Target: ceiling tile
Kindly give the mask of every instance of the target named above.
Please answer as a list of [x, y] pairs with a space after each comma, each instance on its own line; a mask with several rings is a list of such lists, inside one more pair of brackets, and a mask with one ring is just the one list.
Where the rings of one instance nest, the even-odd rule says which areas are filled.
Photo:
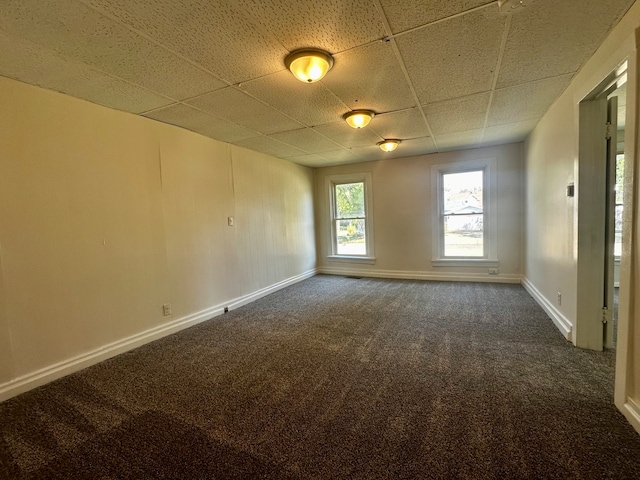
[[317, 133], [311, 129], [300, 129], [271, 135], [270, 137], [288, 144], [308, 153], [320, 153], [335, 150], [341, 146], [337, 144]]
[[445, 21], [397, 38], [396, 40], [421, 104], [425, 104], [491, 90], [494, 72], [497, 62], [505, 20], [505, 16], [498, 14], [496, 5], [480, 11]]
[[62, 2], [45, 2], [34, 0], [25, 0], [20, 2], [4, 3], [0, 7], [0, 23], [5, 31], [28, 40], [74, 61], [81, 62], [174, 99], [184, 99], [224, 87], [224, 83], [131, 31], [80, 3]]
[[318, 167], [328, 165], [327, 159], [320, 155], [314, 154], [305, 154], [284, 158], [287, 160], [304, 166], [313, 167]]
[[483, 133], [482, 142], [483, 145], [518, 142], [523, 141], [526, 137], [535, 127], [537, 123], [537, 119], [532, 121], [528, 121], [491, 127], [486, 128]]
[[433, 153], [438, 152], [431, 137], [422, 137], [424, 138], [419, 138], [404, 140], [402, 142], [395, 151], [389, 153], [385, 158], [397, 158], [418, 155]]
[[195, 107], [210, 113], [215, 116], [258, 132], [264, 134], [271, 134], [300, 128], [300, 124], [244, 93], [232, 87], [229, 87], [198, 98], [185, 102]]
[[[371, 145], [373, 146], [358, 147], [350, 150], [350, 155], [348, 160], [343, 159], [335, 163], [352, 163], [374, 161], [383, 159], [390, 158], [390, 154], [387, 152], [383, 152], [377, 145]], [[325, 157], [329, 157], [326, 154]], [[337, 156], [333, 158], [338, 158]]]
[[383, 138], [381, 137], [368, 127], [360, 129], [355, 129], [351, 127], [344, 121], [340, 122], [314, 127], [315, 131], [329, 138], [340, 145], [346, 148], [350, 148], [374, 145]]
[[500, 71], [497, 87], [502, 87], [578, 71], [580, 67], [595, 51], [613, 26], [634, 0], [561, 0], [536, 0], [520, 13], [513, 16]]
[[253, 138], [240, 140], [233, 144], [256, 151], [282, 158], [290, 157], [304, 154], [306, 152], [269, 137], [262, 136]]
[[488, 125], [492, 126], [539, 119], [564, 90], [571, 80], [570, 74], [525, 84], [501, 89], [495, 91], [491, 107]]
[[399, 139], [405, 139], [429, 136], [429, 131], [420, 111], [417, 107], [412, 109], [380, 115], [375, 117], [370, 124], [370, 128], [380, 135], [384, 139], [394, 138]]
[[271, 36], [264, 32], [239, 6], [235, 0], [218, 0], [214, 2], [207, 0], [82, 0], [87, 4], [109, 15], [141, 32], [195, 62], [222, 79], [233, 84], [284, 69], [283, 61], [288, 51]]
[[489, 108], [490, 92], [478, 94], [423, 106], [428, 121], [434, 135], [444, 134], [483, 128], [488, 107]]
[[335, 56], [335, 65], [322, 81], [333, 93], [352, 109], [370, 109], [379, 113], [397, 110], [415, 106], [415, 100], [390, 43], [378, 42], [372, 44], [354, 49]]
[[247, 14], [268, 31], [283, 45], [290, 50], [313, 47], [323, 49], [333, 54], [381, 38], [385, 36], [384, 25], [374, 3], [368, 0], [325, 0], [321, 1], [313, 0], [239, 0], [238, 3], [246, 10]]
[[439, 152], [467, 148], [472, 148], [478, 146], [482, 138], [483, 129], [474, 130], [463, 132], [459, 132], [451, 134], [437, 135], [435, 138]]
[[187, 129], [215, 139], [227, 142], [232, 142], [248, 138], [257, 137], [257, 133], [243, 127], [215, 117], [209, 114], [183, 104], [170, 105], [171, 106], [144, 114], [144, 116], [153, 119], [166, 123], [182, 127]]
[[488, 3], [488, 0], [381, 0], [383, 9], [394, 34], [401, 32], [454, 15], [472, 8]]
[[311, 126], [335, 122], [349, 109], [320, 82], [309, 84], [302, 83], [293, 76], [287, 69], [280, 72], [241, 84], [240, 88], [307, 126]]
[[120, 79], [113, 77], [80, 63], [70, 61], [29, 42], [12, 36], [0, 31], [0, 75], [63, 93], [116, 109], [133, 113], [139, 113], [167, 105], [174, 101]]
[[359, 161], [357, 157], [352, 153], [354, 152], [350, 149], [335, 150], [337, 151], [326, 152], [321, 155], [326, 161], [325, 165], [335, 165], [343, 163], [353, 163]]

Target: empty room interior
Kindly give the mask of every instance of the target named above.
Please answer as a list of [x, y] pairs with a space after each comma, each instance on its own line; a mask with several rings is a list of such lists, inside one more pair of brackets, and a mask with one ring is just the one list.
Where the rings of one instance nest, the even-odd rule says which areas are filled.
[[638, 177], [640, 3], [633, 0], [185, 0], [9, 0], [0, 2], [0, 478], [640, 478], [640, 245]]

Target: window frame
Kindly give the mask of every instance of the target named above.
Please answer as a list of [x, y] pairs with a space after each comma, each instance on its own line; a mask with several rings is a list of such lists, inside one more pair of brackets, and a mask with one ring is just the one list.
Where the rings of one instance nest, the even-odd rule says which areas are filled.
[[[326, 176], [326, 185], [329, 197], [329, 211], [330, 237], [328, 259], [334, 261], [345, 261], [357, 263], [375, 263], [373, 233], [372, 181], [371, 173], [360, 173]], [[364, 183], [364, 212], [365, 234], [365, 255], [353, 255], [338, 254], [337, 246], [336, 215], [337, 211], [336, 196], [336, 186], [351, 183]]]
[[[496, 158], [485, 158], [434, 165], [431, 167], [432, 197], [433, 212], [432, 217], [432, 266], [470, 266], [497, 267], [499, 263], [497, 252], [497, 227]], [[443, 183], [444, 175], [468, 172], [473, 171], [483, 171], [483, 257], [457, 257], [444, 255], [444, 187]]]

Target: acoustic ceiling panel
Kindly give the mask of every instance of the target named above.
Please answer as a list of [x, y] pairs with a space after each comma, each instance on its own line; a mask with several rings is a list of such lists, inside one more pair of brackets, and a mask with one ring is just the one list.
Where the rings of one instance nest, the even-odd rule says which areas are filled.
[[427, 105], [423, 107], [428, 121], [434, 135], [444, 134], [483, 128], [488, 107], [489, 107], [490, 93], [486, 92], [466, 97], [463, 97]]
[[388, 19], [393, 32], [395, 34], [454, 15], [466, 10], [489, 3], [494, 3], [487, 0], [381, 0], [382, 7]]
[[484, 129], [482, 140], [483, 144], [498, 144], [502, 143], [523, 141], [528, 134], [535, 127], [537, 120], [529, 121], [504, 125], [489, 127]]
[[278, 157], [283, 158], [288, 158], [305, 154], [306, 152], [269, 137], [261, 136], [234, 142], [235, 145]]
[[347, 2], [340, 0], [324, 0], [320, 2], [316, 0], [239, 0], [238, 4], [245, 9], [246, 13], [290, 51], [311, 46], [323, 49], [333, 54], [385, 37], [384, 25], [373, 1], [367, 0], [351, 0]]
[[348, 148], [360, 147], [374, 145], [383, 138], [374, 132], [369, 126], [361, 129], [355, 129], [351, 127], [344, 121], [339, 122], [326, 125], [322, 125], [314, 128], [315, 131], [329, 138], [343, 147]]
[[30, 41], [74, 61], [80, 62], [172, 98], [181, 100], [224, 87], [224, 83], [148, 40], [80, 3], [64, 2], [44, 2], [40, 0], [24, 0], [19, 2], [0, 3], [0, 23], [5, 31]]
[[503, 88], [495, 91], [491, 107], [488, 125], [492, 126], [538, 119], [542, 116], [557, 97], [562, 93], [571, 80], [570, 74], [516, 86]]
[[433, 25], [397, 38], [398, 45], [421, 104], [425, 104], [491, 90], [501, 44], [501, 40], [506, 16], [498, 14], [496, 5], [470, 14]]
[[383, 42], [376, 42], [343, 53], [335, 56], [335, 66], [322, 81], [333, 93], [352, 109], [369, 109], [382, 113], [411, 107], [415, 105], [415, 100], [391, 44]]
[[116, 109], [134, 113], [140, 113], [170, 104], [172, 100], [80, 63], [74, 62], [41, 48], [26, 40], [12, 36], [0, 31], [0, 74], [18, 80]]
[[302, 126], [298, 123], [267, 105], [232, 87], [229, 87], [185, 102], [195, 107], [210, 113], [215, 116], [256, 131], [263, 134], [270, 134], [297, 129]]
[[341, 146], [316, 132], [312, 129], [306, 128], [270, 135], [270, 137], [295, 147], [307, 153], [313, 153], [317, 154], [338, 149]]
[[418, 107], [406, 110], [381, 115], [374, 117], [369, 127], [384, 139], [394, 138], [397, 139], [403, 139], [429, 136], [429, 131], [422, 115]]
[[574, 72], [593, 54], [611, 28], [627, 10], [633, 4], [633, 0], [603, 0], [589, 3], [589, 8], [585, 8], [584, 0], [531, 0], [530, 5], [517, 15], [513, 15], [498, 81], [498, 88]]
[[189, 106], [181, 104], [176, 104], [165, 108], [146, 113], [146, 117], [181, 127], [221, 141], [232, 142], [258, 136], [257, 132], [252, 131], [246, 128], [215, 117], [210, 114], [201, 111]]
[[82, 0], [87, 4], [131, 27], [145, 36], [195, 62], [228, 83], [234, 84], [283, 69], [283, 60], [288, 52], [281, 44], [257, 25], [253, 18], [247, 16], [235, 0], [218, 0], [214, 2], [206, 0], [184, 0], [180, 1], [168, 0]]
[[270, 105], [307, 126], [319, 125], [338, 121], [349, 108], [336, 97], [320, 82], [309, 84], [305, 84], [299, 81], [287, 70], [283, 71], [244, 83], [239, 88]]
[[482, 136], [482, 129], [440, 135], [436, 135], [435, 140], [438, 151], [445, 151], [454, 150], [462, 148], [472, 148], [477, 146], [481, 140]]
[[285, 157], [285, 159], [290, 161], [304, 166], [313, 167], [323, 166], [327, 164], [327, 159], [320, 155], [316, 154], [303, 154], [301, 155], [296, 155], [288, 157]]

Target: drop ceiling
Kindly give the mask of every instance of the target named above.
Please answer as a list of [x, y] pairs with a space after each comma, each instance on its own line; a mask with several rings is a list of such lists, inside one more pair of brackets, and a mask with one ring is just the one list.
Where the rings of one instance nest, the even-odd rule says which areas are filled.
[[[0, 4], [0, 75], [197, 132], [206, 136], [314, 167], [440, 152], [523, 140], [632, 4], [634, 0], [524, 0], [525, 7], [512, 14], [502, 14], [496, 1], [474, 0], [84, 0], [3, 0]], [[310, 85], [299, 82], [283, 67], [287, 53], [303, 47], [321, 48], [333, 54], [336, 64], [322, 81]], [[367, 128], [352, 130], [341, 118], [352, 109], [371, 109], [377, 114]], [[392, 153], [381, 152], [375, 144], [386, 137], [402, 139], [400, 147]]]

